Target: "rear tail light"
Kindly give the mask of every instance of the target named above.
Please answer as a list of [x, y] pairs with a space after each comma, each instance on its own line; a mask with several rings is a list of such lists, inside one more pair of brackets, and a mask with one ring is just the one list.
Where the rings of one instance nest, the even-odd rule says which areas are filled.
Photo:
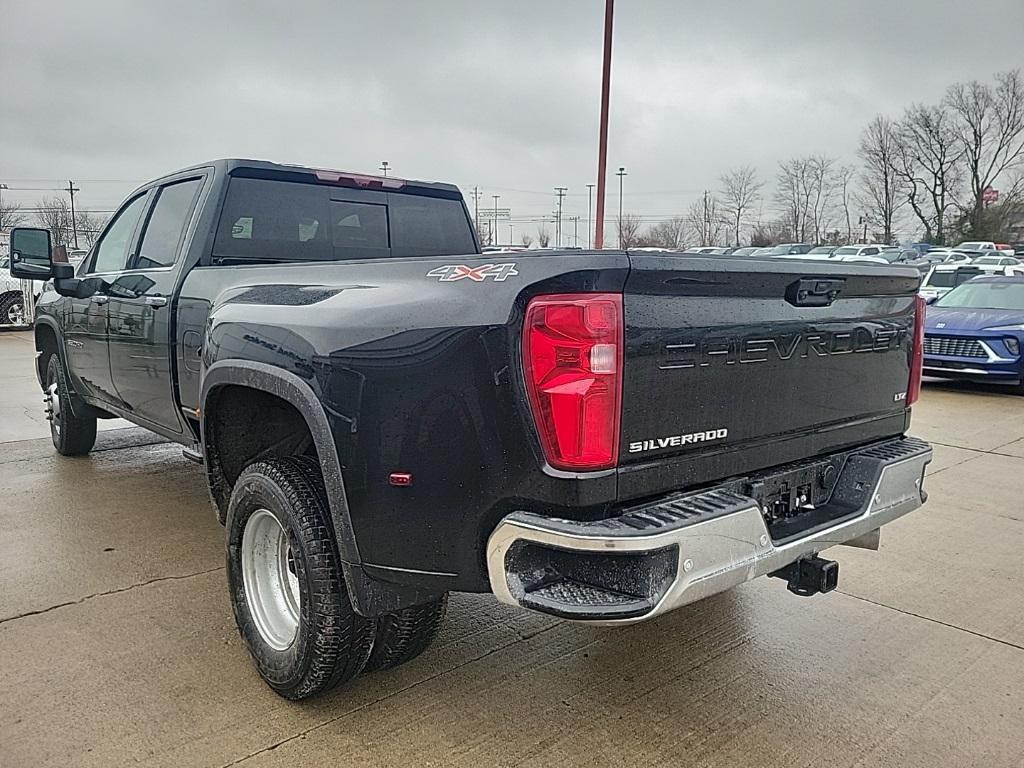
[[921, 389], [923, 365], [924, 329], [926, 309], [926, 303], [924, 298], [918, 294], [915, 301], [915, 312], [910, 370], [907, 397], [907, 402], [910, 406], [919, 399]]
[[547, 461], [553, 467], [569, 470], [594, 470], [615, 467], [618, 458], [623, 362], [623, 300], [621, 294], [582, 293], [539, 296], [530, 301], [526, 310], [523, 339], [523, 365], [532, 412]]

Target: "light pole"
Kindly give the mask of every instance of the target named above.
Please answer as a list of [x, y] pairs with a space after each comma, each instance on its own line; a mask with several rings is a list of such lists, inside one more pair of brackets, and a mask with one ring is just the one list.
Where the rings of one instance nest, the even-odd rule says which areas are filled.
[[390, 168], [388, 161], [384, 160], [386, 161], [382, 161], [381, 166], [378, 168], [384, 173], [382, 174], [386, 177]]
[[619, 248], [623, 248], [622, 241], [622, 229], [623, 207], [623, 180], [627, 173], [625, 167], [619, 167], [619, 168], [616, 174], [619, 178], [619, 207], [618, 218]]
[[592, 222], [592, 197], [595, 184], [587, 184], [588, 192], [588, 224], [587, 245], [588, 251], [592, 246], [593, 225]]
[[76, 192], [80, 191], [80, 189], [74, 186], [73, 182], [69, 180], [68, 185], [68, 189], [70, 197], [71, 215], [73, 234], [74, 248], [78, 250], [77, 226], [74, 203], [74, 197]]
[[493, 231], [494, 241], [493, 245], [498, 246], [498, 203], [500, 196], [496, 194], [492, 196], [494, 202], [494, 226], [492, 230]]
[[561, 233], [562, 211], [562, 205], [563, 199], [566, 194], [568, 188], [564, 187], [555, 187], [558, 200], [557, 204], [556, 221], [556, 247], [561, 249]]
[[0, 183], [0, 228], [2, 228], [3, 222], [3, 215], [4, 211], [2, 203], [2, 194], [3, 190], [8, 190], [9, 188], [7, 184]]
[[606, 170], [609, 112], [614, 0], [606, 0], [605, 7], [602, 77], [601, 102], [600, 111], [597, 180], [597, 218], [595, 236], [595, 247], [602, 250], [604, 246], [604, 226], [606, 182]]

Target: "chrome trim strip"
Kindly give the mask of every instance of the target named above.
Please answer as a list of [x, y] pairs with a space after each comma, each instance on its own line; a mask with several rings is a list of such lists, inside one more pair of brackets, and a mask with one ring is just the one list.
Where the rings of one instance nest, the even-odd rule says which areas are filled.
[[751, 498], [749, 506], [739, 511], [684, 527], [640, 536], [623, 537], [573, 534], [547, 529], [541, 524], [516, 519], [516, 512], [504, 518], [489, 538], [486, 551], [491, 589], [499, 601], [516, 606], [521, 605], [510, 587], [505, 568], [506, 553], [516, 541], [523, 540], [565, 549], [599, 552], [642, 552], [677, 545], [679, 559], [675, 581], [651, 612], [636, 618], [585, 621], [591, 623], [615, 625], [637, 623], [712, 595], [777, 570], [805, 555], [812, 554], [866, 535], [921, 506], [921, 493], [925, 467], [933, 456], [929, 450], [884, 466], [869, 501], [860, 513], [831, 527], [779, 546], [773, 544], [757, 502]]

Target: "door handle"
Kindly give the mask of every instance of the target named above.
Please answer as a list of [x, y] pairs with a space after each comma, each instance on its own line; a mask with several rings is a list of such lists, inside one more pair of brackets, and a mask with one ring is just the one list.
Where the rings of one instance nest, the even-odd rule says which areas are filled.
[[100, 305], [105, 304], [109, 301], [109, 296], [101, 294], [97, 294], [92, 297], [93, 302]]
[[167, 298], [162, 296], [146, 296], [144, 299], [144, 303], [149, 306], [154, 307], [161, 307], [167, 305]]

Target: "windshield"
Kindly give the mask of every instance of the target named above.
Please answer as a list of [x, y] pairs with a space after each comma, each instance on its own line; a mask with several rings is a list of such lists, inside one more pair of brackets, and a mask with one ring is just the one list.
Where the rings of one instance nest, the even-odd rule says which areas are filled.
[[841, 247], [834, 251], [832, 255], [834, 256], [857, 255], [861, 249], [855, 247], [846, 246], [848, 247]]
[[1011, 310], [1024, 311], [1024, 282], [994, 281], [992, 282], [971, 282], [962, 284], [935, 302], [935, 306], [980, 309]]
[[819, 246], [812, 249], [807, 253], [811, 254], [830, 254], [834, 249], [830, 246]]

